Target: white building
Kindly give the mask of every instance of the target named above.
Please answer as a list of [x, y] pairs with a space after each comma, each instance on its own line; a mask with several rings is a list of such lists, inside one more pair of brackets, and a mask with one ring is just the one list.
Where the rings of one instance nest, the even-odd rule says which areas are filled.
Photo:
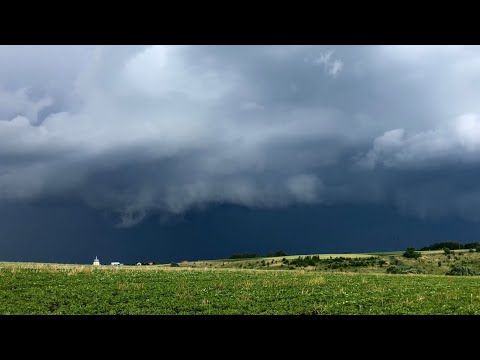
[[119, 262], [111, 262], [111, 265], [114, 266], [118, 266], [123, 265]]
[[96, 256], [93, 262], [93, 265], [97, 266], [100, 265], [100, 262], [98, 258], [96, 257], [98, 256]]

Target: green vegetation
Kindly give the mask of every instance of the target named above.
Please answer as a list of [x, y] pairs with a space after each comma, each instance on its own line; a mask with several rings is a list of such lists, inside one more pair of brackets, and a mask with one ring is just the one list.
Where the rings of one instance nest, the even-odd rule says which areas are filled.
[[386, 273], [393, 274], [421, 274], [426, 272], [422, 269], [418, 269], [413, 267], [408, 267], [401, 265], [392, 265], [386, 269]]
[[[404, 252], [393, 252], [370, 254], [322, 254], [294, 256], [246, 258], [183, 262], [179, 264], [181, 268], [203, 269], [208, 268], [232, 269], [287, 270], [300, 270], [322, 272], [386, 273], [388, 268], [393, 265], [400, 266], [399, 272], [414, 268], [413, 272], [435, 275], [445, 275], [453, 265], [458, 264], [468, 266], [480, 274], [480, 252], [471, 252], [467, 249], [462, 249], [447, 255], [441, 250], [414, 252], [421, 255], [410, 258], [403, 256]], [[397, 273], [393, 269], [390, 273]]]
[[210, 269], [206, 270], [177, 268], [168, 266], [130, 267], [39, 265], [28, 264], [22, 265], [0, 263], [0, 314], [480, 314], [480, 295], [478, 291], [478, 278], [423, 275], [403, 275], [340, 273], [297, 270], [288, 271], [232, 270]]
[[420, 250], [423, 251], [442, 250], [445, 248], [452, 250], [465, 249], [475, 249], [480, 248], [480, 242], [475, 242], [463, 244], [453, 241], [449, 241], [447, 242], [443, 242], [435, 243], [429, 246], [421, 248]]
[[0, 263], [0, 314], [480, 314], [480, 296], [478, 289], [480, 270], [480, 254], [477, 246], [453, 251], [448, 248], [420, 252], [410, 247], [407, 251], [370, 254], [322, 254], [289, 256], [279, 251], [268, 257], [259, 257], [255, 254], [241, 254], [233, 259], [174, 262], [162, 265], [109, 267], [18, 263]]
[[382, 260], [377, 257], [371, 256], [372, 257], [356, 258], [351, 257], [347, 258], [342, 256], [338, 257], [333, 257], [324, 259], [320, 259], [319, 255], [313, 256], [307, 256], [303, 257], [299, 256], [298, 258], [292, 260], [282, 259], [282, 263], [287, 265], [291, 265], [296, 268], [301, 267], [307, 267], [312, 266], [317, 267], [321, 267], [324, 269], [343, 269], [350, 268], [369, 267], [382, 266], [386, 264], [386, 261]]
[[403, 254], [402, 256], [407, 258], [411, 258], [416, 259], [420, 257], [421, 257], [421, 255], [420, 253], [415, 251], [415, 248], [411, 247], [409, 247]]
[[478, 273], [469, 267], [464, 265], [456, 264], [446, 273], [446, 275], [455, 276], [473, 276], [478, 275]]

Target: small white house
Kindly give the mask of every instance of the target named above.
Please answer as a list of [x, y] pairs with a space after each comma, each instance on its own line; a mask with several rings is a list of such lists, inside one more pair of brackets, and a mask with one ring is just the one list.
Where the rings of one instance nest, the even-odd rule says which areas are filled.
[[119, 266], [122, 264], [119, 262], [111, 262], [111, 265], [114, 266]]
[[96, 257], [98, 256], [96, 256], [93, 262], [93, 265], [97, 266], [100, 265], [100, 262], [98, 258]]
[[142, 263], [141, 262], [137, 262], [136, 266], [142, 266]]

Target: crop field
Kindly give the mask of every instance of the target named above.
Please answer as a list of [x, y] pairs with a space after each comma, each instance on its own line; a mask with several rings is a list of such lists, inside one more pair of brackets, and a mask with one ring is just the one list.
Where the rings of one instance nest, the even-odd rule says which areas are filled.
[[480, 314], [480, 277], [475, 276], [415, 275], [394, 275], [382, 273], [361, 273], [326, 271], [238, 269], [168, 267], [160, 266], [124, 267], [4, 263], [0, 263], [0, 314], [313, 314]]

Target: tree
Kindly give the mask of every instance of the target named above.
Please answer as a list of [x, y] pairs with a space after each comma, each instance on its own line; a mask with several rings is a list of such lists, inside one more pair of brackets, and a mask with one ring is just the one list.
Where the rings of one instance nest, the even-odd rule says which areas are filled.
[[409, 258], [413, 258], [416, 259], [420, 257], [421, 257], [421, 255], [420, 253], [415, 251], [415, 248], [411, 247], [410, 247], [403, 253], [403, 257]]

